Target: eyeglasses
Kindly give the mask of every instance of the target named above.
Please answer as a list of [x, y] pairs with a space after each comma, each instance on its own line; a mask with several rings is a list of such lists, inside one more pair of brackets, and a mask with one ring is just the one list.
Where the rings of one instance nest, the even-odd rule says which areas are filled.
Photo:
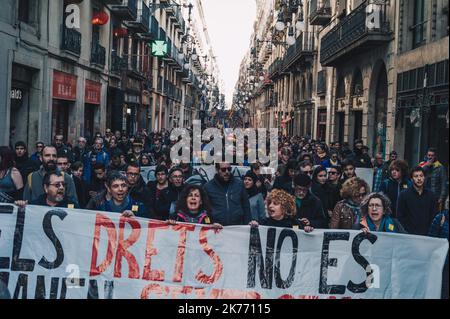
[[57, 188], [65, 188], [65, 185], [67, 185], [63, 182], [60, 182], [56, 183], [51, 183], [47, 185], [52, 186], [53, 186]]
[[181, 175], [176, 175], [171, 177], [173, 178], [171, 179], [181, 179], [184, 177]]
[[137, 177], [141, 174], [135, 173], [127, 173], [127, 176], [133, 177]]
[[228, 168], [220, 168], [220, 171], [224, 173], [228, 171], [229, 172], [233, 171], [232, 170], [232, 168], [230, 167], [226, 167]]
[[313, 174], [313, 171], [303, 171], [302, 173], [304, 174], [311, 175]]
[[376, 204], [372, 204], [368, 205], [369, 208], [374, 209], [379, 209], [383, 207], [382, 205]]

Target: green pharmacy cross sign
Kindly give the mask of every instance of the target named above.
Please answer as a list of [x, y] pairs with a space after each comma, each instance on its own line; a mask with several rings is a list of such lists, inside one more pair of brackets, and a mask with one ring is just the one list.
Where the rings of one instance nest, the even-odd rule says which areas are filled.
[[167, 55], [168, 50], [168, 46], [166, 41], [156, 40], [151, 43], [152, 53], [153, 56], [158, 57], [163, 57]]

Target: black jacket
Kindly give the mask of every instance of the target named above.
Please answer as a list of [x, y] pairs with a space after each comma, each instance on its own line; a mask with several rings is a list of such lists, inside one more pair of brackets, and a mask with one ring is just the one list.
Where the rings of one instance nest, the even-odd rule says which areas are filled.
[[340, 183], [335, 184], [331, 183], [328, 183], [328, 187], [330, 191], [330, 196], [329, 200], [330, 200], [329, 204], [330, 210], [332, 210], [333, 211], [337, 203], [341, 201], [342, 199], [341, 197], [340, 192], [342, 188], [342, 184]]
[[79, 178], [75, 176], [72, 176], [75, 186], [80, 208], [85, 208], [89, 200], [88, 186], [86, 182], [82, 179]]
[[182, 186], [178, 188], [173, 186], [174, 185], [169, 185], [169, 187], [161, 191], [159, 201], [156, 202], [154, 214], [154, 218], [160, 220], [166, 220], [169, 218], [170, 210], [171, 206], [177, 202], [184, 187]]
[[137, 184], [129, 188], [129, 194], [133, 200], [143, 203], [145, 207], [147, 210], [147, 215], [150, 214], [150, 216], [154, 216], [154, 209], [152, 206], [151, 198], [151, 194], [149, 189], [145, 183], [142, 177], [141, 176]]
[[431, 225], [437, 212], [437, 204], [438, 196], [431, 191], [425, 188], [421, 196], [414, 187], [413, 187], [401, 192], [398, 201], [397, 215], [400, 222], [409, 234], [427, 236]]
[[314, 181], [311, 190], [314, 195], [321, 201], [322, 206], [326, 211], [331, 209], [331, 205], [332, 191], [331, 187], [327, 184], [322, 185]]
[[213, 180], [204, 185], [204, 189], [208, 196], [213, 209], [212, 214], [211, 214], [215, 222], [224, 226], [243, 225], [247, 225], [252, 219], [248, 194], [241, 180], [233, 176], [227, 186], [223, 184], [216, 175]]
[[361, 150], [357, 149], [354, 150], [354, 155], [353, 159], [356, 168], [371, 168], [373, 167], [370, 156], [368, 154], [364, 154]]
[[309, 220], [312, 227], [320, 229], [328, 229], [328, 220], [325, 214], [322, 204], [318, 198], [310, 192], [303, 200], [296, 199], [297, 212], [296, 219], [300, 220], [301, 219], [305, 218]]
[[295, 219], [290, 218], [286, 218], [282, 220], [278, 221], [273, 219], [269, 217], [261, 223], [261, 225], [269, 227], [288, 228], [292, 228], [295, 226], [299, 226], [300, 229], [304, 229], [302, 223]]
[[[64, 200], [61, 202], [56, 206], [54, 207], [63, 208], [67, 208], [70, 206], [68, 205], [73, 205], [73, 208], [77, 209], [79, 208], [78, 204], [76, 200], [72, 198], [67, 198], [69, 197], [65, 196]], [[46, 201], [47, 197], [45, 193], [44, 195], [39, 196], [36, 200], [34, 200], [29, 203], [30, 205], [43, 206], [49, 206]]]
[[15, 166], [19, 171], [22, 177], [24, 184], [27, 182], [27, 178], [29, 174], [40, 169], [38, 168], [40, 168], [37, 163], [29, 158], [27, 154], [26, 154], [22, 157], [17, 157], [16, 155], [15, 161], [16, 165]]

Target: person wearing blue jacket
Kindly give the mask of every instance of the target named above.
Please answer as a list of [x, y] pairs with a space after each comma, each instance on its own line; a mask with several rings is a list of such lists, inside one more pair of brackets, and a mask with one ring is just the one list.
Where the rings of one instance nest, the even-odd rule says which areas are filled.
[[252, 219], [248, 194], [242, 181], [232, 175], [232, 166], [228, 163], [216, 163], [216, 174], [213, 180], [205, 184], [204, 188], [210, 200], [212, 207], [212, 217], [215, 222], [224, 226], [243, 225], [249, 224]]
[[84, 161], [84, 170], [83, 179], [88, 183], [92, 183], [93, 169], [94, 165], [100, 163], [107, 167], [110, 163], [110, 158], [108, 154], [104, 149], [103, 140], [102, 138], [96, 138], [94, 145], [94, 149], [87, 154]]

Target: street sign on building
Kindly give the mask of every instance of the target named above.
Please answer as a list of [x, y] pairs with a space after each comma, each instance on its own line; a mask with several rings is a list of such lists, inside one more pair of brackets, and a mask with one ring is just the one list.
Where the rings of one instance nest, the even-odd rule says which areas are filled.
[[152, 42], [152, 55], [156, 57], [162, 57], [166, 56], [168, 51], [168, 47], [167, 42], [159, 40], [155, 40], [157, 41]]

